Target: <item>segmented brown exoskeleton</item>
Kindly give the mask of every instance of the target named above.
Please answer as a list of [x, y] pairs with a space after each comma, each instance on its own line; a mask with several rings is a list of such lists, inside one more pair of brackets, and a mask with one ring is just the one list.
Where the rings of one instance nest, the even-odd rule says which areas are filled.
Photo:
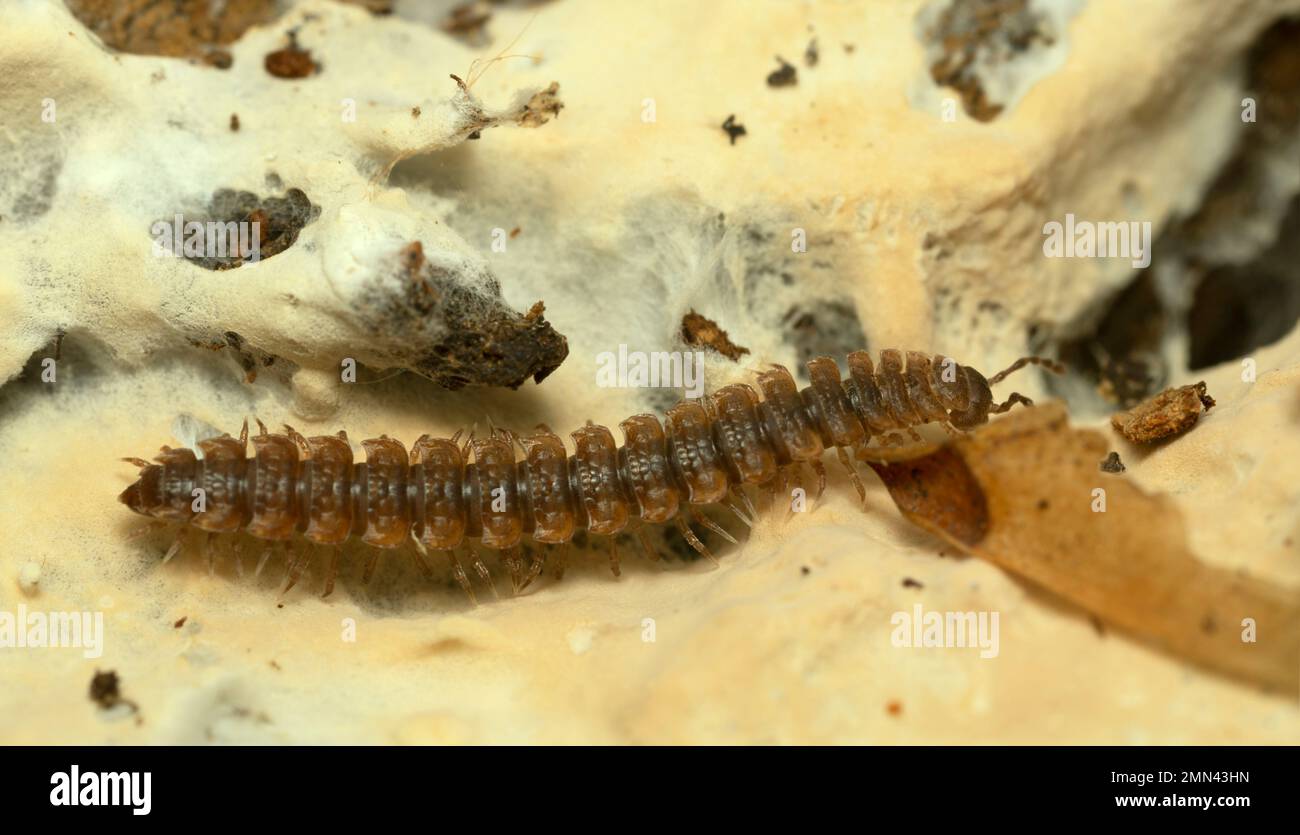
[[[541, 573], [544, 555], [524, 564], [521, 548], [526, 536], [539, 544], [563, 546], [580, 530], [609, 538], [611, 570], [620, 574], [614, 537], [626, 530], [636, 533], [653, 558], [643, 525], [672, 524], [699, 554], [714, 557], [688, 524], [693, 520], [735, 544], [736, 540], [698, 508], [721, 502], [752, 526], [755, 510], [743, 487], [752, 485], [776, 496], [805, 463], [818, 475], [817, 499], [826, 487], [823, 451], [833, 447], [862, 499], [866, 491], [848, 453], [878, 437], [886, 445], [905, 444], [900, 429], [919, 441], [916, 426], [938, 421], [951, 432], [971, 428], [1029, 399], [1017, 393], [995, 405], [989, 387], [1030, 362], [1061, 372], [1055, 361], [1027, 356], [990, 379], [945, 357], [885, 349], [877, 370], [866, 351], [848, 354], [849, 379], [842, 381], [834, 360], [822, 356], [807, 363], [811, 384], [799, 391], [791, 374], [779, 365], [758, 373], [758, 392], [744, 384], [727, 385], [702, 400], [685, 400], [667, 411], [665, 421], [644, 413], [621, 421], [622, 447], [605, 426], [590, 424], [571, 433], [573, 452], [546, 426], [521, 439], [495, 428], [487, 438], [419, 438], [409, 453], [401, 443], [385, 436], [361, 442], [367, 459], [357, 463], [345, 434], [307, 438], [286, 425], [284, 434], [269, 434], [259, 420], [252, 458], [247, 456], [248, 423], [238, 439], [225, 435], [198, 442], [201, 458], [191, 450], [163, 448], [156, 464], [125, 458], [142, 469], [137, 480], [118, 498], [136, 513], [217, 534], [243, 532], [268, 543], [285, 543], [299, 535], [308, 545], [289, 562], [286, 590], [296, 582], [315, 545], [332, 549], [324, 595], [332, 591], [340, 547], [353, 537], [374, 548], [363, 575], [369, 581], [380, 553], [414, 543], [421, 567], [430, 549], [447, 553], [458, 584], [474, 599], [472, 585], [455, 551], [472, 541], [501, 554], [517, 593]], [[471, 566], [495, 592], [489, 570], [475, 549]], [[163, 561], [180, 550], [179, 537]], [[259, 572], [271, 552], [269, 544], [258, 566]]]

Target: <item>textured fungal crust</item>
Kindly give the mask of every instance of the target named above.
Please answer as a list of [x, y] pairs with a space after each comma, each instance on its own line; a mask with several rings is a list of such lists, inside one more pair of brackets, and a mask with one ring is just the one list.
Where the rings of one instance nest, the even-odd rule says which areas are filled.
[[212, 48], [234, 42], [250, 27], [270, 21], [277, 12], [275, 0], [227, 0], [219, 4], [208, 0], [67, 0], [68, 10], [110, 47], [127, 53], [181, 57], [203, 57], [229, 67], [229, 55]]
[[406, 366], [446, 388], [456, 390], [468, 385], [487, 385], [517, 388], [530, 378], [539, 383], [560, 366], [568, 354], [567, 340], [546, 321], [541, 300], [522, 316], [505, 304], [494, 281], [489, 281], [488, 292], [466, 286], [455, 273], [427, 261], [420, 241], [406, 246], [398, 255], [404, 290], [399, 296], [377, 286], [367, 299], [371, 308], [366, 320], [374, 340], [386, 339], [392, 333], [416, 334], [435, 324], [438, 336], [419, 342], [412, 350], [398, 344], [392, 348]]
[[[919, 353], [886, 350], [877, 373], [865, 351], [848, 355], [852, 378], [842, 383], [835, 361], [825, 356], [807, 364], [812, 383], [800, 392], [788, 370], [776, 365], [758, 375], [762, 398], [750, 385], [726, 385], [702, 403], [687, 399], [668, 410], [664, 423], [646, 413], [622, 421], [624, 444], [620, 449], [608, 427], [590, 424], [571, 433], [572, 455], [558, 436], [544, 426], [521, 439], [495, 428], [487, 438], [418, 439], [409, 454], [401, 443], [385, 436], [361, 442], [366, 462], [354, 462], [345, 434], [305, 438], [288, 426], [282, 435], [262, 431], [252, 438], [254, 454], [247, 458], [247, 425], [238, 441], [227, 434], [197, 442], [198, 450], [164, 448], [154, 464], [128, 458], [141, 468], [138, 479], [118, 498], [136, 513], [217, 533], [245, 532], [267, 542], [284, 542], [299, 536], [314, 545], [337, 546], [352, 538], [378, 549], [397, 549], [412, 541], [418, 549], [452, 552], [472, 539], [501, 554], [517, 591], [540, 573], [544, 556], [525, 568], [519, 551], [526, 537], [547, 544], [566, 544], [578, 530], [612, 538], [634, 525], [673, 522], [698, 553], [713, 557], [688, 526], [691, 519], [730, 539], [728, 534], [694, 508], [726, 501], [742, 520], [752, 521], [731, 497], [753, 510], [743, 488], [754, 485], [775, 497], [806, 463], [819, 475], [818, 496], [826, 485], [823, 450], [833, 447], [861, 495], [863, 487], [846, 449], [862, 450], [877, 435], [890, 446], [904, 443], [893, 432], [934, 421], [972, 426], [1021, 398], [992, 409], [986, 378], [943, 357], [930, 358]], [[291, 585], [301, 567], [296, 560], [290, 569]], [[611, 550], [611, 568], [618, 574], [617, 555]]]
[[981, 122], [991, 121], [1003, 111], [1005, 105], [991, 101], [979, 74], [980, 64], [984, 62], [1005, 62], [1036, 43], [1051, 44], [1054, 38], [1041, 15], [1030, 8], [1028, 0], [952, 0], [939, 16], [937, 24], [927, 33], [929, 40], [942, 46], [942, 53], [929, 67], [935, 84], [953, 88], [961, 95], [965, 112]]
[[[258, 224], [258, 241], [252, 242], [257, 253], [257, 260], [264, 260], [283, 252], [295, 243], [301, 230], [319, 217], [321, 209], [311, 201], [300, 188], [288, 188], [283, 197], [262, 198], [252, 192], [220, 189], [215, 192], [201, 217], [181, 218], [182, 224], [196, 221], [208, 229], [212, 223], [224, 229], [230, 224]], [[224, 254], [190, 254], [183, 247], [173, 242], [176, 252], [197, 265], [210, 270], [224, 270], [240, 267], [247, 259], [232, 248]], [[232, 126], [237, 126], [237, 117], [232, 117]]]
[[[11, 283], [25, 303], [6, 307], [6, 333], [19, 335], [2, 354], [0, 377], [10, 380], [59, 327], [88, 333], [116, 363], [137, 365], [188, 344], [214, 345], [225, 332], [238, 333], [248, 356], [274, 358], [278, 382], [291, 383], [300, 415], [322, 416], [339, 405], [322, 387], [349, 360], [373, 370], [412, 370], [449, 385], [516, 385], [548, 375], [565, 358], [567, 345], [536, 310], [531, 315], [504, 304], [488, 256], [444, 221], [446, 207], [386, 186], [386, 175], [396, 160], [453, 147], [477, 131], [497, 125], [538, 126], [560, 112], [559, 86], [543, 79], [514, 90], [501, 110], [445, 77], [395, 71], [381, 83], [368, 72], [373, 65], [417, 67], [432, 59], [448, 70], [471, 63], [467, 52], [441, 35], [391, 21], [377, 25], [362, 11], [328, 0], [275, 3], [144, 2], [75, 4], [90, 30], [59, 0], [2, 3], [9, 72], [0, 71], [4, 120], [13, 129], [0, 139], [0, 231], [42, 256], [20, 261]], [[192, 43], [222, 42], [241, 61], [230, 76], [174, 60], [115, 54], [112, 42], [150, 54], [191, 54], [166, 47], [173, 25], [193, 34]], [[438, 280], [430, 282], [456, 304], [410, 303], [410, 282], [402, 281], [392, 256], [417, 239]], [[326, 69], [304, 83], [283, 83], [265, 73], [261, 59], [296, 39]], [[135, 234], [80, 235], [75, 246], [53, 246], [66, 229], [84, 229], [86, 213]], [[72, 164], [90, 159], [118, 137], [131, 137], [131, 149], [106, 166]], [[234, 20], [261, 7], [284, 13], [251, 26]], [[33, 73], [46, 73], [34, 110], [24, 103]], [[198, 280], [194, 267], [228, 271], [220, 281]], [[255, 222], [259, 228], [256, 266], [246, 245]], [[183, 226], [197, 221], [209, 235], [186, 235]], [[158, 224], [172, 225], [182, 218], [163, 246]], [[96, 38], [119, 29], [133, 40]]]
[[545, 124], [552, 118], [557, 117], [560, 111], [564, 106], [559, 97], [559, 82], [553, 82], [545, 88], [533, 94], [524, 105], [516, 120], [521, 127], [539, 127]]
[[1215, 402], [1206, 392], [1206, 385], [1203, 381], [1194, 384], [1166, 390], [1130, 410], [1113, 415], [1111, 419], [1112, 427], [1130, 441], [1139, 444], [1151, 443], [1186, 432], [1196, 424], [1201, 414], [1214, 406]]

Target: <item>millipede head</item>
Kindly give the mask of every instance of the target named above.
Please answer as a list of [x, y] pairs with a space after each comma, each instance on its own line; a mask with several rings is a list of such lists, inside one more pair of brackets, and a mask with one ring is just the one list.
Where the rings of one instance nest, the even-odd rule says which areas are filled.
[[138, 464], [141, 468], [136, 480], [119, 494], [118, 500], [135, 513], [146, 516], [152, 516], [151, 510], [161, 504], [161, 497], [163, 466], [144, 462], [139, 459], [122, 459]]

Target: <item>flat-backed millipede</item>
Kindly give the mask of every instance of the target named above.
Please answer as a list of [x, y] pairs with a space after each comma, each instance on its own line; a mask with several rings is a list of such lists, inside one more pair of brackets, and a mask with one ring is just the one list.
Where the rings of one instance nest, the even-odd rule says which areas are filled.
[[[620, 422], [625, 441], [620, 448], [608, 428], [590, 423], [572, 433], [572, 455], [559, 436], [543, 426], [522, 439], [496, 428], [485, 438], [418, 438], [411, 451], [387, 436], [362, 441], [366, 462], [356, 462], [345, 433], [307, 438], [286, 425], [284, 434], [269, 434], [259, 420], [252, 458], [247, 456], [248, 426], [237, 440], [227, 434], [197, 442], [198, 450], [163, 448], [155, 465], [137, 458], [123, 459], [140, 467], [139, 477], [118, 498], [136, 513], [208, 532], [208, 544], [217, 534], [243, 532], [268, 543], [257, 568], [264, 566], [273, 545], [299, 537], [307, 544], [289, 561], [285, 591], [294, 586], [315, 545], [331, 549], [324, 594], [332, 592], [341, 546], [354, 537], [373, 549], [362, 576], [369, 581], [380, 553], [414, 543], [421, 567], [430, 549], [447, 553], [456, 579], [473, 601], [473, 587], [455, 551], [472, 540], [501, 554], [517, 594], [541, 572], [546, 556], [534, 555], [526, 567], [520, 550], [526, 536], [544, 545], [565, 545], [581, 530], [610, 538], [610, 568], [619, 575], [615, 536], [629, 529], [654, 556], [644, 537], [646, 524], [674, 524], [697, 553], [714, 558], [689, 526], [688, 518], [735, 542], [718, 524], [697, 511], [699, 506], [722, 503], [751, 525], [755, 509], [743, 488], [751, 485], [776, 496], [804, 463], [818, 475], [818, 499], [826, 487], [823, 451], [833, 447], [862, 499], [866, 491], [848, 453], [876, 438], [888, 446], [906, 444], [898, 429], [919, 440], [915, 427], [936, 421], [952, 432], [974, 427], [1028, 399], [1017, 393], [996, 405], [989, 387], [1030, 362], [1061, 372], [1055, 361], [1026, 356], [990, 379], [943, 356], [884, 349], [878, 370], [865, 351], [848, 354], [849, 378], [842, 382], [835, 362], [827, 356], [807, 362], [811, 384], [800, 391], [787, 369], [775, 365], [757, 375], [762, 397], [748, 384], [730, 384], [699, 400], [684, 400], [667, 411], [664, 423], [647, 413]], [[471, 565], [495, 592], [489, 571], [475, 549]], [[179, 536], [163, 561], [180, 550]]]

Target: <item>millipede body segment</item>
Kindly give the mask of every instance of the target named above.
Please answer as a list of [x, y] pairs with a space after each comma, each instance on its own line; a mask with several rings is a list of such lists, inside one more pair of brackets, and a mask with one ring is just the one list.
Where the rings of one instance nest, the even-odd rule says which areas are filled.
[[[332, 589], [340, 546], [354, 539], [374, 548], [364, 575], [369, 580], [379, 553], [413, 543], [421, 556], [432, 550], [448, 553], [457, 580], [473, 598], [472, 587], [455, 551], [474, 542], [501, 553], [517, 592], [538, 576], [544, 557], [524, 566], [520, 549], [526, 537], [543, 544], [564, 545], [580, 530], [609, 537], [611, 569], [619, 573], [613, 537], [630, 530], [646, 545], [643, 525], [673, 523], [698, 553], [713, 558], [689, 526], [692, 520], [736, 541], [696, 508], [723, 502], [748, 523], [754, 508], [742, 488], [752, 485], [776, 496], [796, 469], [807, 463], [819, 476], [818, 497], [826, 484], [823, 452], [833, 447], [861, 496], [866, 493], [847, 452], [877, 439], [890, 446], [905, 443], [900, 429], [919, 441], [915, 426], [938, 421], [951, 431], [971, 428], [1027, 399], [1015, 393], [995, 406], [989, 385], [1030, 362], [1061, 370], [1050, 360], [1026, 357], [992, 379], [942, 356], [885, 349], [877, 369], [866, 352], [849, 353], [847, 381], [829, 356], [809, 361], [810, 384], [800, 391], [788, 370], [777, 365], [758, 373], [757, 388], [733, 383], [700, 400], [685, 400], [668, 410], [663, 421], [647, 413], [621, 421], [622, 446], [607, 427], [589, 424], [571, 433], [573, 452], [545, 426], [522, 438], [495, 428], [487, 438], [419, 438], [410, 450], [388, 436], [362, 441], [365, 462], [356, 461], [345, 433], [307, 438], [287, 426], [283, 435], [262, 431], [252, 437], [253, 456], [247, 455], [247, 424], [239, 439], [226, 435], [197, 442], [198, 450], [164, 448], [154, 463], [126, 458], [141, 468], [138, 479], [118, 497], [135, 513], [216, 534], [244, 532], [271, 545], [296, 539], [333, 550], [325, 593]], [[292, 586], [311, 551], [307, 549], [290, 562], [288, 586]], [[473, 567], [490, 584], [490, 575], [475, 550]]]

